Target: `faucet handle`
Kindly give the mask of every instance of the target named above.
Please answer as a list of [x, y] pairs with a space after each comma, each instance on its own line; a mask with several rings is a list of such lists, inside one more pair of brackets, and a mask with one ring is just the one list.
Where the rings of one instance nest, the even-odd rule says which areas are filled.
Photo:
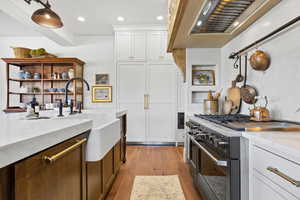
[[78, 113], [82, 113], [82, 105], [83, 105], [82, 101], [78, 101], [77, 103], [77, 107]]

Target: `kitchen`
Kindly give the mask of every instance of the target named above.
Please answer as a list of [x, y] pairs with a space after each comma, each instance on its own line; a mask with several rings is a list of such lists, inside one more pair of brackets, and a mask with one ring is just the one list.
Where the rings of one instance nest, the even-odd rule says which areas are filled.
[[[228, 1], [210, 0], [131, 1], [81, 2], [71, 3], [67, 1], [1, 1], [0, 22], [4, 28], [0, 33], [0, 67], [0, 101], [1, 111], [0, 158], [0, 199], [180, 199], [205, 200], [300, 199], [299, 186], [299, 126], [300, 119], [297, 86], [300, 79], [298, 71], [300, 46], [299, 31], [299, 14], [300, 2], [293, 0], [236, 0]], [[50, 16], [56, 20], [55, 28], [44, 27], [49, 20], [39, 21], [33, 19], [39, 15], [37, 9], [48, 12], [50, 8], [60, 17]]]

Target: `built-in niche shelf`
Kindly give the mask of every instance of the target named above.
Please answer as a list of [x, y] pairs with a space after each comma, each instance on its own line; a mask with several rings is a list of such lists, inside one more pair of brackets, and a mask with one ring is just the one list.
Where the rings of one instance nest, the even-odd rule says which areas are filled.
[[194, 104], [203, 104], [203, 102], [206, 98], [207, 100], [208, 91], [192, 91], [191, 98], [191, 103]]

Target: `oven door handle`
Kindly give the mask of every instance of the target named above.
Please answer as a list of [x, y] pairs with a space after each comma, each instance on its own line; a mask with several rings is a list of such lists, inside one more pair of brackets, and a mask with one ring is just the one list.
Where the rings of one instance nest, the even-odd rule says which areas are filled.
[[219, 160], [208, 151], [192, 137], [191, 136], [191, 140], [205, 153], [214, 161], [216, 165], [226, 167], [228, 166], [227, 161], [221, 160]]

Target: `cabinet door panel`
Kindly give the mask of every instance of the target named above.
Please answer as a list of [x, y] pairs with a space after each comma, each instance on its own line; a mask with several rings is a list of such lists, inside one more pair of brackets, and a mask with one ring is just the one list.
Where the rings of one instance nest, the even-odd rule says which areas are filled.
[[133, 32], [132, 35], [132, 52], [133, 60], [140, 61], [142, 61], [146, 59], [146, 34], [143, 32]]
[[148, 127], [147, 141], [150, 142], [173, 142], [175, 139], [175, 111], [174, 113], [175, 108], [174, 104], [167, 104], [161, 103], [159, 104], [150, 104], [150, 108], [147, 113], [148, 117], [148, 123], [149, 123]]
[[129, 32], [119, 32], [118, 34], [117, 32], [116, 47], [117, 60], [122, 61], [126, 61], [131, 59], [132, 55], [131, 46], [132, 48], [131, 33]]
[[146, 85], [146, 68], [144, 64], [123, 64], [119, 65], [119, 102], [122, 103], [143, 103], [144, 101], [144, 97]]
[[161, 49], [162, 38], [161, 37], [161, 32], [152, 32], [148, 34], [148, 59], [151, 61], [156, 61], [160, 59], [162, 55], [161, 54], [162, 50]]
[[146, 128], [146, 123], [144, 105], [143, 103], [131, 103], [133, 104], [127, 103], [122, 103], [121, 102], [120, 107], [128, 110], [127, 119], [127, 141], [130, 142], [145, 142], [146, 140], [146, 132], [145, 134]]
[[150, 102], [153, 103], [175, 103], [176, 101], [176, 69], [174, 65], [149, 65], [148, 68], [148, 89], [150, 97]]
[[168, 36], [167, 32], [163, 32], [162, 35], [162, 44], [161, 53], [165, 61], [172, 61], [173, 58], [171, 53], [167, 53], [167, 46], [168, 40]]
[[147, 136], [148, 141], [153, 142], [157, 142], [168, 141], [170, 142], [175, 140], [175, 136], [176, 104], [176, 71], [175, 66], [171, 65], [148, 65], [148, 88], [150, 105], [149, 106], [149, 110], [147, 110], [147, 121], [149, 125]]
[[51, 156], [56, 154], [75, 144], [83, 138], [80, 135], [79, 137], [72, 139], [26, 159], [21, 161], [15, 165], [15, 200], [22, 200], [64, 200], [70, 199], [75, 200], [80, 200], [85, 199], [86, 194], [85, 179], [86, 181], [85, 174], [86, 170], [84, 161], [85, 149], [84, 144], [69, 152], [61, 158], [52, 163], [48, 163], [42, 159], [45, 156]]

